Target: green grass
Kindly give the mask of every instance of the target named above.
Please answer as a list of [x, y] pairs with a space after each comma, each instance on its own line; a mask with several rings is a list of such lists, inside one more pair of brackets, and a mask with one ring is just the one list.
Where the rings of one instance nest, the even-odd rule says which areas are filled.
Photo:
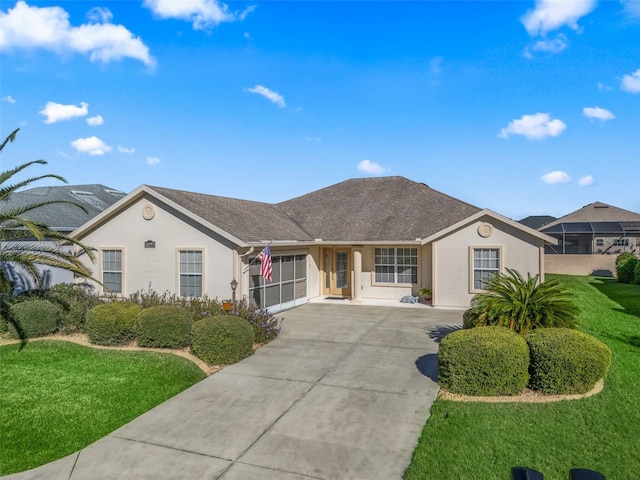
[[613, 355], [612, 367], [605, 381], [605, 391], [593, 397], [550, 404], [494, 404], [462, 403], [440, 400], [435, 401], [404, 480], [450, 479], [461, 480], [509, 480], [512, 466], [527, 466], [542, 471], [546, 480], [567, 480], [570, 468], [589, 468], [603, 473], [608, 480], [628, 480], [640, 478], [640, 286], [619, 284], [611, 278], [556, 276], [576, 294], [580, 310], [581, 330], [600, 339], [611, 348]]
[[39, 341], [29, 343], [20, 351], [18, 345], [0, 346], [0, 475], [26, 470], [66, 456], [90, 444], [167, 399], [203, 379], [205, 375], [197, 366], [185, 359], [165, 353], [98, 350], [65, 342]]

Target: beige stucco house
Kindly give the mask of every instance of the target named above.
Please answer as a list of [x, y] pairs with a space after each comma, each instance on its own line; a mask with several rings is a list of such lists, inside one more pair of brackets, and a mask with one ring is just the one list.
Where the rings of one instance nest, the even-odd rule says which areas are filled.
[[594, 202], [538, 228], [540, 232], [557, 239], [557, 245], [547, 245], [546, 250], [546, 265], [548, 273], [554, 273], [576, 275], [596, 275], [611, 276], [615, 274], [615, 260], [620, 253], [629, 252], [640, 256], [640, 214], [600, 202]]
[[[278, 204], [262, 203], [143, 185], [72, 233], [74, 237], [98, 250], [98, 264], [93, 266], [96, 277], [105, 285], [98, 289], [127, 295], [150, 287], [159, 292], [167, 291], [185, 296], [231, 297], [230, 281], [238, 281], [237, 295], [275, 312], [321, 297], [347, 298], [354, 302], [376, 299], [400, 300], [405, 295], [416, 295], [421, 286], [433, 289], [432, 305], [439, 307], [466, 307], [487, 277], [508, 267], [532, 275], [544, 273], [544, 247], [554, 239], [491, 211], [481, 209], [403, 177], [384, 177], [349, 180]], [[259, 274], [260, 264], [254, 259], [268, 243], [273, 257], [273, 279], [265, 282]]]

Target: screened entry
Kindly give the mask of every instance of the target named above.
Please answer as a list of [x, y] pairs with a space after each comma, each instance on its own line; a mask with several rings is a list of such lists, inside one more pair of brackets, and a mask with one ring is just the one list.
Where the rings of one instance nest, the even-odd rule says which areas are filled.
[[273, 313], [300, 305], [308, 301], [307, 288], [307, 254], [298, 254], [296, 255], [272, 255], [272, 262], [273, 271], [271, 281], [266, 281], [260, 274], [261, 262], [254, 257], [250, 260], [249, 275], [249, 299], [252, 304], [267, 309]]

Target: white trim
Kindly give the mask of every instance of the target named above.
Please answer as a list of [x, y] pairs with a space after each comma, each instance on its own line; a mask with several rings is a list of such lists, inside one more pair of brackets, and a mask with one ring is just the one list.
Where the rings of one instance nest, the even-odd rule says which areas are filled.
[[206, 288], [206, 274], [207, 270], [206, 265], [206, 251], [204, 247], [177, 246], [175, 250], [175, 258], [176, 286], [175, 291], [177, 296], [181, 297], [181, 277], [182, 273], [180, 270], [180, 252], [201, 252], [201, 295], [193, 298], [200, 298], [204, 297], [207, 291]]
[[521, 231], [544, 241], [553, 245], [558, 245], [558, 240], [548, 235], [544, 234], [487, 209], [484, 209], [436, 233], [422, 239], [421, 242], [422, 245], [432, 242], [441, 238], [480, 219], [485, 216], [487, 216], [506, 224]]
[[498, 273], [501, 274], [504, 270], [504, 249], [502, 245], [469, 245], [469, 293], [474, 294], [486, 292], [484, 289], [476, 289], [474, 283], [475, 277], [474, 254], [476, 250], [498, 250]]
[[[99, 274], [98, 276], [101, 282], [100, 289], [103, 295], [109, 295], [124, 296], [126, 291], [125, 282], [125, 257], [126, 259], [125, 250], [126, 250], [124, 246], [107, 246], [98, 248], [99, 254], [97, 259]], [[121, 279], [120, 292], [109, 292], [104, 286], [104, 251], [121, 251]]]
[[124, 197], [96, 216], [72, 232], [71, 231], [70, 237], [80, 239], [107, 221], [135, 203], [137, 201], [147, 195], [168, 206], [176, 210], [190, 219], [219, 235], [240, 247], [248, 247], [247, 243], [205, 220], [147, 186], [142, 184], [132, 192]]

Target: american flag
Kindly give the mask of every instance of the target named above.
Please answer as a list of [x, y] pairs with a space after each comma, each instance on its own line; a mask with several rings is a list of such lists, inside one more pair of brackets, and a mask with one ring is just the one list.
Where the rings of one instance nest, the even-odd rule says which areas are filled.
[[272, 277], [272, 260], [269, 245], [268, 245], [258, 254], [257, 258], [261, 263], [260, 275], [267, 280], [271, 281]]

